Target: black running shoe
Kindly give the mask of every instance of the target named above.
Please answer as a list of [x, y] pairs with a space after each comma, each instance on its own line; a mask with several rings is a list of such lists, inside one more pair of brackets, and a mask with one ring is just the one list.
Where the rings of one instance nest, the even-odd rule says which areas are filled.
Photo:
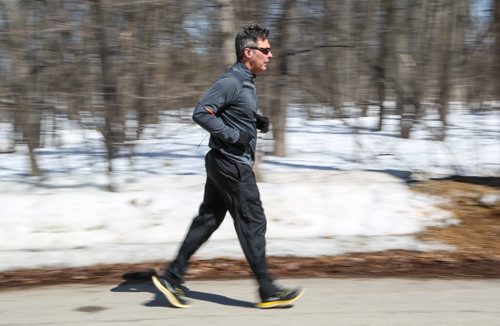
[[152, 278], [153, 283], [157, 289], [161, 291], [169, 302], [175, 307], [181, 308], [185, 308], [190, 307], [187, 301], [183, 298], [185, 295], [183, 290], [179, 287], [174, 285], [173, 282], [169, 282], [166, 278], [155, 275], [153, 275]]
[[256, 304], [257, 308], [265, 309], [290, 306], [301, 297], [305, 290], [300, 288], [298, 289], [282, 289], [278, 292], [273, 295], [268, 297], [262, 298], [262, 301]]

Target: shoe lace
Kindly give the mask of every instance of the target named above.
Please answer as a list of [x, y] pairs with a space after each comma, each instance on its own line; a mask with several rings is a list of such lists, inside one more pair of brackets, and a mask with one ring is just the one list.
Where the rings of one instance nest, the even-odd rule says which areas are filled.
[[175, 287], [175, 291], [177, 296], [181, 296], [184, 297], [185, 295], [185, 294], [184, 290], [178, 287]]
[[292, 291], [288, 289], [284, 289], [280, 291], [276, 294], [280, 297], [284, 297], [290, 294], [291, 292]]

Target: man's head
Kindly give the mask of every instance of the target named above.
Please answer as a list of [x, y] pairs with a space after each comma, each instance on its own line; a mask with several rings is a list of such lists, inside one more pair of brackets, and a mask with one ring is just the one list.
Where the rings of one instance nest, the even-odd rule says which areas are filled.
[[269, 30], [262, 27], [256, 24], [242, 27], [235, 38], [235, 46], [237, 61], [245, 64], [250, 71], [255, 74], [259, 73], [267, 69], [267, 64], [272, 56], [268, 39]]

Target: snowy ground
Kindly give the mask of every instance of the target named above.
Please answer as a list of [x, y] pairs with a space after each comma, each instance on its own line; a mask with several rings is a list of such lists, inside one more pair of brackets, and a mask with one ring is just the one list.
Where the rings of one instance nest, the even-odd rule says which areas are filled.
[[[260, 183], [261, 196], [268, 219], [268, 254], [275, 255], [313, 256], [392, 249], [431, 250], [441, 249], [454, 250], [445, 244], [424, 242], [416, 239], [414, 234], [430, 226], [445, 226], [458, 222], [450, 214], [437, 208], [438, 199], [410, 192], [406, 183], [408, 179], [458, 175], [492, 176], [500, 174], [500, 112], [485, 112], [473, 114], [459, 107], [453, 107], [446, 142], [432, 141], [436, 121], [431, 117], [416, 125], [410, 141], [397, 138], [397, 117], [390, 116], [382, 133], [374, 131], [377, 122], [375, 117], [334, 120], [307, 120], [300, 109], [291, 110], [288, 120], [287, 141], [288, 157], [283, 158], [264, 155], [261, 169], [265, 180]], [[108, 181], [101, 136], [93, 130], [62, 117], [57, 120], [59, 131], [55, 139], [45, 139], [50, 146], [39, 150], [38, 155], [45, 176], [41, 181], [28, 177], [29, 167], [25, 146], [18, 146], [16, 153], [0, 154], [0, 270], [49, 266], [80, 266], [98, 263], [135, 262], [172, 259], [196, 211], [202, 196], [205, 174], [203, 157], [207, 150], [207, 133], [189, 121], [185, 114], [177, 115], [169, 113], [162, 116], [162, 124], [148, 128], [135, 148], [135, 154], [131, 160], [126, 155], [116, 160], [115, 184], [118, 192], [104, 191]], [[229, 215], [222, 226], [197, 254], [197, 258], [228, 257], [243, 257]], [[0, 147], [11, 131], [11, 126], [0, 122]], [[261, 137], [259, 148], [265, 152], [271, 141], [268, 134]], [[358, 126], [356, 133], [351, 126]]]

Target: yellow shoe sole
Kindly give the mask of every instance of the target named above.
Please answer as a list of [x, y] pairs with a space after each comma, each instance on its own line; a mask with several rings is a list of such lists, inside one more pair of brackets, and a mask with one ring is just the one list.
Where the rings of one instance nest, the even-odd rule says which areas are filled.
[[255, 306], [258, 308], [263, 309], [268, 309], [282, 307], [290, 306], [291, 305], [296, 301], [303, 295], [305, 290], [301, 288], [301, 290], [297, 296], [291, 299], [287, 300], [281, 300], [257, 303]]
[[181, 308], [187, 308], [191, 306], [188, 304], [184, 304], [180, 302], [179, 301], [175, 295], [171, 292], [164, 286], [156, 275], [153, 275], [152, 278], [153, 283], [155, 286], [166, 298], [174, 307]]

